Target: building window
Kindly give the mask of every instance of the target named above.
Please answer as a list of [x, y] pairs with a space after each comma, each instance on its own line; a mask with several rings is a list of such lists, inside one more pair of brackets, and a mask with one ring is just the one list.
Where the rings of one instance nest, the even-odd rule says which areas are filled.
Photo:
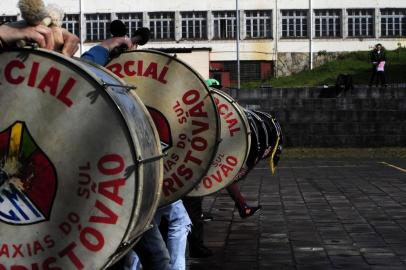
[[406, 36], [406, 10], [398, 9], [383, 9], [385, 10], [381, 10], [381, 36], [386, 37], [395, 37]]
[[272, 36], [272, 12], [269, 10], [262, 10], [258, 11], [246, 11], [246, 37], [249, 38], [271, 38]]
[[132, 37], [133, 33], [138, 29], [142, 27], [142, 13], [117, 13], [117, 19], [121, 20], [126, 26], [127, 30], [127, 35], [130, 37]]
[[104, 40], [110, 37], [109, 28], [111, 18], [110, 14], [104, 13], [100, 14], [87, 14], [85, 15], [86, 21], [86, 40], [89, 41], [95, 41]]
[[0, 16], [0, 25], [4, 23], [13, 22], [17, 21], [17, 16]]
[[340, 10], [316, 10], [314, 11], [315, 15], [314, 17], [315, 23], [314, 22], [315, 27], [315, 36], [318, 37], [341, 37], [341, 14]]
[[70, 32], [76, 35], [76, 36], [80, 36], [79, 16], [79, 15], [80, 14], [65, 14], [64, 19], [63, 17], [62, 27], [66, 29]]
[[181, 12], [182, 32], [182, 38], [185, 39], [207, 39], [207, 13], [205, 12]]
[[283, 10], [282, 13], [282, 37], [287, 38], [303, 38], [308, 36], [307, 23], [307, 10]]
[[236, 11], [221, 11], [219, 12], [213, 12], [214, 20], [214, 38], [217, 39], [235, 39], [237, 35], [236, 15]]
[[174, 13], [172, 12], [161, 12], [157, 13], [149, 13], [150, 23], [151, 38], [155, 40], [173, 40], [175, 37], [175, 28], [174, 23], [175, 25]]
[[372, 37], [374, 34], [374, 10], [363, 9], [361, 10], [348, 10], [348, 36], [351, 37]]

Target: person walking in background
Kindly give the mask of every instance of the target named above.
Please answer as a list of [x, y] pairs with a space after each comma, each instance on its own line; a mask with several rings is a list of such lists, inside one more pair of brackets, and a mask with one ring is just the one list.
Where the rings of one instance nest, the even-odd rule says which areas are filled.
[[376, 86], [380, 84], [385, 87], [387, 86], [386, 81], [385, 68], [386, 60], [386, 56], [384, 47], [380, 44], [376, 44], [374, 49], [371, 51], [370, 56], [370, 60], [372, 64], [372, 72], [369, 84], [370, 88], [374, 82], [376, 76]]

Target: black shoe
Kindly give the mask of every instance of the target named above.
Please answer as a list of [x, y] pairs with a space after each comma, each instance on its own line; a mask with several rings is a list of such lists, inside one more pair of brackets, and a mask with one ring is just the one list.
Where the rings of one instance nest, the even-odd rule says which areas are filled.
[[248, 205], [243, 208], [242, 209], [238, 208], [240, 217], [243, 219], [247, 218], [253, 215], [257, 212], [261, 210], [263, 206], [259, 205], [255, 207], [249, 207]]
[[201, 220], [205, 222], [212, 221], [214, 219], [213, 216], [212, 216], [207, 213], [202, 213], [201, 218]]
[[213, 252], [205, 246], [203, 244], [202, 246], [195, 248], [191, 248], [189, 251], [189, 257], [194, 258], [205, 258], [209, 257], [213, 255]]

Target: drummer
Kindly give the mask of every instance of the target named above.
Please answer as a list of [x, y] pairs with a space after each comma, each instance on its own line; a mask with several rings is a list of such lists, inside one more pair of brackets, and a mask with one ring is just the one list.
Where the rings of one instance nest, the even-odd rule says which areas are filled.
[[17, 41], [24, 40], [37, 43], [40, 48], [43, 48], [62, 52], [65, 56], [71, 56], [75, 54], [79, 47], [79, 38], [65, 29], [57, 26], [47, 27], [43, 25], [29, 26], [17, 22], [15, 23], [9, 23], [0, 25], [0, 52], [9, 47], [14, 46]]

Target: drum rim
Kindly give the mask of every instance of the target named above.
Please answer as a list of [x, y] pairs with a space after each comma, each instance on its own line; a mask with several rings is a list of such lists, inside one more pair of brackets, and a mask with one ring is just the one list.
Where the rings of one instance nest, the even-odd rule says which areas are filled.
[[[103, 86], [103, 82], [102, 80], [83, 68], [73, 59], [68, 58], [62, 54], [55, 52], [39, 48], [11, 48], [13, 49], [8, 49], [2, 52], [2, 54], [7, 53], [11, 53], [26, 52], [30, 54], [32, 53], [43, 57], [47, 57], [63, 65], [67, 68], [76, 72], [81, 75], [84, 79], [96, 89], [100, 89], [101, 95], [104, 95], [106, 102], [110, 103], [111, 107], [113, 107], [116, 112], [120, 122], [121, 122], [127, 127], [127, 123], [123, 114], [118, 105], [110, 95], [107, 91], [102, 91]], [[105, 269], [109, 264], [113, 257], [120, 248], [120, 247], [124, 242], [125, 237], [129, 232], [130, 222], [126, 227], [122, 237], [119, 244], [113, 252], [106, 258], [102, 265], [101, 269]], [[132, 155], [135, 165], [137, 160], [137, 156], [135, 150], [135, 144], [128, 128], [126, 128], [124, 132], [129, 141], [132, 145], [130, 151]], [[135, 204], [132, 204], [132, 210], [135, 206]]]
[[[208, 97], [211, 101], [215, 115], [216, 115], [215, 120], [215, 132], [216, 142], [212, 148], [213, 150], [207, 166], [203, 171], [201, 175], [199, 175], [199, 181], [198, 181], [184, 192], [183, 196], [178, 198], [169, 200], [162, 204], [159, 204], [158, 209], [166, 206], [174, 202], [180, 200], [184, 196], [186, 196], [198, 184], [199, 184], [201, 179], [206, 175], [210, 168], [210, 166], [214, 159], [215, 159], [218, 148], [218, 143], [221, 134], [220, 117], [217, 111], [217, 108], [210, 90], [205, 81], [198, 72], [193, 69], [193, 68], [183, 61], [176, 57], [166, 53], [157, 50], [149, 49], [138, 49], [136, 50], [131, 50], [123, 52], [121, 55], [132, 53], [151, 53], [161, 55], [161, 56], [170, 58], [174, 61], [178, 62], [190, 71], [196, 76], [207, 91]], [[107, 66], [111, 61], [116, 59], [121, 56], [110, 60], [106, 65]]]

